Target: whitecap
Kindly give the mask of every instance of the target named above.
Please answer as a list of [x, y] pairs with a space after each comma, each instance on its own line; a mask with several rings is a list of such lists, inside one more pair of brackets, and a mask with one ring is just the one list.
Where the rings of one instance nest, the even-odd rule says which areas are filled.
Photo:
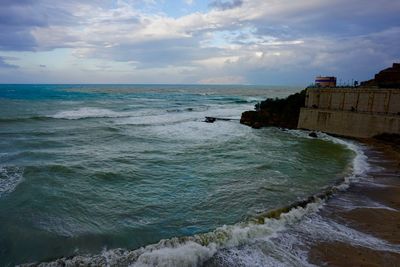
[[[368, 162], [368, 158], [365, 153], [366, 147], [358, 142], [352, 140], [335, 137], [322, 132], [317, 132], [318, 138], [327, 141], [344, 146], [355, 154], [351, 166], [351, 171], [350, 175], [346, 176], [343, 183], [336, 188], [342, 190], [347, 189], [351, 182], [369, 178], [367, 174], [371, 170], [371, 166]], [[288, 133], [299, 137], [311, 139], [316, 139], [309, 136], [308, 137], [309, 131], [299, 130], [289, 130]]]
[[17, 186], [22, 182], [23, 178], [23, 169], [18, 167], [12, 167], [0, 166], [0, 197], [1, 197], [14, 191]]
[[[105, 251], [100, 255], [86, 256], [79, 256], [57, 260], [57, 264], [73, 265], [81, 263], [103, 266], [117, 265], [122, 266], [200, 266], [227, 250], [236, 250], [243, 263], [250, 262], [255, 259], [259, 259], [258, 265], [277, 266], [312, 266], [308, 261], [307, 252], [296, 248], [305, 244], [300, 236], [299, 232], [315, 238], [322, 238], [328, 234], [331, 240], [357, 240], [353, 243], [368, 247], [369, 243], [383, 250], [398, 251], [398, 248], [378, 239], [334, 222], [321, 220], [317, 212], [324, 206], [325, 201], [315, 197], [313, 201], [302, 207], [296, 207], [286, 213], [282, 213], [278, 219], [264, 217], [261, 221], [257, 220], [222, 226], [211, 232], [186, 237], [166, 239], [154, 244], [135, 250], [114, 249]], [[356, 153], [352, 163], [352, 171], [343, 184], [348, 185], [352, 180], [365, 174], [369, 169], [366, 156], [363, 147], [354, 142], [344, 140], [321, 134], [322, 138], [328, 141], [341, 144]], [[258, 242], [270, 244], [266, 252], [260, 250], [257, 257], [255, 248]], [[295, 135], [306, 137], [306, 132], [292, 131]], [[246, 252], [242, 247], [247, 247], [251, 249]], [[246, 262], [246, 253], [250, 252], [249, 257]], [[269, 249], [273, 252], [268, 254]]]
[[77, 256], [70, 258], [65, 258], [59, 259], [55, 262], [45, 263], [40, 264], [40, 266], [54, 266], [54, 264], [64, 264], [68, 266], [73, 266], [77, 264], [105, 266], [150, 266], [201, 266], [209, 260], [219, 251], [223, 249], [229, 249], [244, 245], [253, 244], [260, 240], [270, 240], [277, 237], [278, 232], [285, 230], [287, 226], [298, 222], [305, 216], [315, 212], [322, 207], [323, 201], [318, 201], [310, 203], [306, 206], [293, 209], [287, 213], [281, 215], [279, 219], [272, 219], [266, 218], [263, 225], [252, 221], [239, 223], [234, 225], [224, 225], [211, 232], [192, 236], [162, 240], [158, 243], [130, 251], [122, 249], [105, 250], [101, 254], [90, 256]]
[[61, 111], [49, 117], [59, 119], [71, 119], [69, 120], [88, 118], [109, 118], [126, 117], [130, 115], [129, 113], [121, 112], [117, 112], [107, 109], [100, 108], [86, 107], [85, 107], [73, 110]]

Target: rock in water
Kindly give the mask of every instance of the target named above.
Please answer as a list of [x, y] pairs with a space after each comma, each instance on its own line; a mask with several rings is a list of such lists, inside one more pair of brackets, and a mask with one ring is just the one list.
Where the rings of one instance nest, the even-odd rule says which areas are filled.
[[216, 120], [216, 118], [212, 117], [205, 117], [205, 122], [210, 123], [214, 123]]
[[255, 122], [251, 127], [255, 129], [260, 129], [262, 126], [259, 122]]

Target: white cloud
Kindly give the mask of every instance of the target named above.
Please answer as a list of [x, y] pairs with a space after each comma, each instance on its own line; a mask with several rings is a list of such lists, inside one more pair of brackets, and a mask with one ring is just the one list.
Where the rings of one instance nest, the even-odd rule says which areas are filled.
[[[160, 12], [152, 13], [138, 7], [142, 5], [156, 5], [158, 1], [150, 0], [116, 1], [114, 5], [102, 0], [60, 2], [56, 8], [49, 0], [37, 1], [42, 10], [47, 10], [49, 14], [68, 14], [68, 19], [56, 22], [54, 17], [45, 22], [35, 22], [34, 27], [28, 27], [29, 34], [34, 40], [28, 48], [38, 51], [53, 50], [59, 48], [69, 48], [77, 62], [97, 60], [92, 66], [94, 71], [102, 71], [104, 66], [117, 66], [113, 63], [126, 62], [120, 72], [141, 72], [142, 77], [150, 77], [151, 72], [166, 78], [164, 74], [173, 75], [178, 80], [189, 82], [212, 80], [218, 81], [216, 74], [226, 77], [244, 77], [241, 82], [273, 82], [288, 73], [297, 73], [312, 72], [318, 69], [343, 73], [342, 68], [350, 71], [359, 66], [356, 62], [371, 59], [371, 65], [383, 65], [397, 58], [400, 52], [398, 45], [400, 37], [397, 17], [400, 10], [400, 2], [387, 0], [373, 1], [356, 0], [351, 2], [340, 0], [329, 1], [313, 0], [304, 1], [296, 0], [247, 0], [229, 2], [237, 4], [228, 6], [220, 3], [219, 8], [212, 8], [206, 12], [196, 12], [183, 16], [177, 17]], [[275, 80], [269, 75], [254, 77], [255, 73], [276, 73]], [[184, 0], [186, 4], [194, 5], [194, 1]], [[89, 69], [91, 64], [85, 64], [85, 70]], [[115, 80], [122, 77], [113, 76]]]
[[245, 77], [241, 76], [216, 76], [218, 77], [205, 78], [198, 81], [197, 83], [202, 84], [243, 84], [247, 83]]
[[193, 0], [184, 0], [184, 2], [188, 5], [193, 5], [195, 1]]

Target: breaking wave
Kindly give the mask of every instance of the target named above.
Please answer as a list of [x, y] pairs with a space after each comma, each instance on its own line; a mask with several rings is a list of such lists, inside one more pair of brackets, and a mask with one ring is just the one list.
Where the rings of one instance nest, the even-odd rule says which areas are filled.
[[50, 116], [51, 118], [62, 119], [66, 119], [73, 120], [87, 118], [109, 118], [128, 117], [132, 115], [130, 113], [118, 112], [106, 109], [89, 107], [84, 107], [75, 110], [63, 111], [59, 112], [54, 115]]
[[321, 207], [321, 200], [313, 203], [308, 204], [304, 208], [300, 207], [280, 215], [279, 219], [267, 218], [261, 223], [257, 220], [253, 220], [232, 225], [225, 225], [213, 231], [208, 233], [185, 237], [177, 237], [160, 241], [159, 243], [147, 246], [136, 250], [130, 251], [122, 249], [104, 250], [102, 254], [90, 256], [77, 256], [70, 258], [63, 258], [51, 263], [44, 263], [39, 266], [75, 266], [78, 264], [85, 266], [91, 265], [98, 266], [200, 266], [213, 257], [218, 251], [222, 249], [235, 247], [253, 242], [258, 238], [273, 238], [279, 231], [284, 230], [287, 225], [297, 222], [307, 214], [313, 213]]
[[[365, 174], [369, 171], [371, 167], [367, 161], [367, 157], [364, 152], [366, 149], [364, 145], [355, 142], [350, 140], [346, 140], [339, 138], [334, 137], [330, 135], [320, 132], [318, 132], [318, 138], [326, 141], [335, 143], [341, 145], [345, 147], [349, 150], [354, 152], [355, 156], [353, 159], [351, 166], [351, 171], [350, 175], [345, 176], [342, 184], [337, 188], [342, 189], [347, 189], [351, 182], [359, 180], [361, 177], [365, 179]], [[313, 139], [315, 138], [308, 136], [309, 132], [300, 130], [288, 130], [289, 133], [299, 137]]]
[[[73, 266], [77, 265], [112, 266], [181, 266], [224, 265], [228, 266], [231, 259], [233, 264], [238, 264], [234, 260], [239, 254], [232, 251], [254, 245], [261, 240], [272, 244], [269, 249], [273, 248], [280, 259], [275, 258], [273, 253], [265, 255], [265, 251], [259, 251], [267, 261], [260, 260], [259, 265], [289, 266], [309, 266], [306, 255], [297, 250], [291, 251], [290, 246], [299, 241], [296, 236], [286, 241], [281, 238], [276, 239], [281, 232], [294, 225], [302, 225], [306, 221], [304, 231], [313, 231], [314, 226], [317, 234], [325, 229], [334, 232], [343, 231], [332, 223], [324, 225], [320, 220], [314, 224], [313, 217], [318, 217], [317, 211], [323, 207], [326, 199], [333, 195], [336, 191], [346, 189], [349, 183], [358, 177], [362, 177], [369, 168], [364, 152], [364, 148], [353, 142], [335, 138], [321, 134], [321, 138], [331, 142], [336, 142], [342, 144], [355, 153], [350, 174], [337, 184], [320, 193], [282, 208], [268, 211], [246, 221], [231, 225], [225, 225], [210, 232], [192, 236], [176, 237], [159, 241], [159, 243], [150, 245], [134, 250], [117, 249], [105, 250], [99, 255], [87, 255], [62, 258], [50, 263], [44, 263], [39, 266]], [[292, 131], [291, 133], [303, 137], [307, 137], [307, 133], [300, 131]], [[252, 247], [250, 255], [253, 259], [255, 265], [257, 259], [253, 254], [258, 251]], [[372, 238], [366, 238], [368, 242], [378, 243], [384, 246], [385, 244]], [[353, 237], [357, 237], [361, 240], [360, 234], [352, 232]], [[293, 243], [282, 244], [280, 248], [278, 242], [289, 242]]]
[[134, 114], [130, 112], [118, 112], [107, 109], [100, 108], [86, 107], [81, 108], [72, 110], [61, 111], [53, 115], [41, 116], [40, 115], [36, 116], [27, 117], [7, 118], [0, 118], [0, 122], [10, 123], [11, 122], [22, 122], [32, 120], [39, 121], [37, 120], [56, 119], [77, 120], [81, 119], [90, 118], [120, 118], [133, 116]]
[[8, 194], [15, 190], [19, 183], [21, 183], [23, 179], [23, 169], [18, 167], [10, 167], [0, 166], [0, 198], [4, 195]]

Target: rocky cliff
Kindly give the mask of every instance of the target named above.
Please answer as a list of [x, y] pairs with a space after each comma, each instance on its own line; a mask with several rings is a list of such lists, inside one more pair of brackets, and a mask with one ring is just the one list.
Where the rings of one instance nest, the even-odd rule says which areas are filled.
[[254, 128], [259, 128], [268, 126], [283, 127], [281, 128], [296, 129], [297, 127], [298, 121], [301, 107], [304, 107], [306, 94], [306, 89], [298, 93], [291, 95], [284, 99], [272, 99], [270, 98], [263, 101], [255, 106], [255, 111], [247, 111], [242, 114], [240, 122], [243, 124], [250, 126]]

